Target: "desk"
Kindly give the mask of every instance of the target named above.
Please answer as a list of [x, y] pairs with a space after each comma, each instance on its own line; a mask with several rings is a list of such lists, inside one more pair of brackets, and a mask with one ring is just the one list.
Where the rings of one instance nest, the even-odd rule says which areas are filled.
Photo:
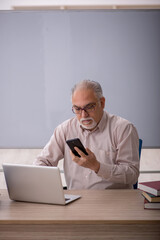
[[8, 194], [6, 190], [0, 190], [1, 194], [0, 199], [0, 239], [11, 240], [9, 239], [15, 240], [19, 239], [28, 240], [34, 239], [35, 240], [65, 239], [66, 240], [73, 239], [77, 240], [82, 239], [88, 239], [97, 240], [106, 239], [129, 240], [133, 239], [148, 240], [153, 239], [160, 240], [160, 210], [144, 210], [143, 198], [139, 190], [93, 190], [71, 191], [67, 191], [67, 193], [75, 194], [79, 194], [83, 197], [65, 206], [30, 203], [12, 201], [8, 198]]

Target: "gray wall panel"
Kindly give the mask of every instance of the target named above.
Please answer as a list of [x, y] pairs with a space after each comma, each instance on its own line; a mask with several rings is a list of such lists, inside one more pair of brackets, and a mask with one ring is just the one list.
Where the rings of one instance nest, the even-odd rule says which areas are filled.
[[26, 148], [43, 147], [51, 136], [55, 127], [63, 121], [73, 116], [71, 111], [70, 90], [74, 83], [85, 78], [99, 81], [102, 85], [106, 99], [106, 110], [112, 113], [126, 118], [135, 124], [145, 147], [160, 147], [160, 109], [159, 105], [160, 101], [160, 10], [120, 10], [116, 11], [106, 10], [94, 10], [92, 11], [64, 11], [18, 12], [6, 11], [0, 12], [0, 107], [1, 111], [0, 116], [0, 148]]

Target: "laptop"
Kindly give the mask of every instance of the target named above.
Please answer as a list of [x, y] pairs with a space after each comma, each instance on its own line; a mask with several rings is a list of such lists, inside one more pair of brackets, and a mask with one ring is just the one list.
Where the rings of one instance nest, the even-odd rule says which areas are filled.
[[4, 163], [3, 166], [6, 183], [10, 199], [12, 200], [30, 202], [42, 203], [53, 204], [65, 205], [80, 198], [80, 195], [74, 195], [64, 194], [59, 168], [57, 167], [38, 166], [32, 165], [26, 165], [16, 164]]

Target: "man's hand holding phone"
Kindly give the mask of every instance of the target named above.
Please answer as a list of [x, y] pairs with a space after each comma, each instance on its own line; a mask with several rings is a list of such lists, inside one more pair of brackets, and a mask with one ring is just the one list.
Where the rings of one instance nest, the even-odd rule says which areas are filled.
[[[100, 166], [100, 164], [97, 160], [94, 154], [90, 149], [86, 148], [85, 150], [81, 148], [80, 150], [75, 144], [74, 149], [78, 154], [75, 155], [72, 147], [72, 151], [71, 149], [70, 153], [73, 161], [77, 163], [78, 165], [83, 167], [88, 168], [96, 172], [96, 174], [99, 170]], [[87, 153], [88, 155], [84, 154]], [[80, 156], [75, 156], [78, 155]]]
[[98, 172], [100, 167], [100, 163], [97, 160], [93, 152], [92, 152], [87, 148], [86, 150], [88, 154], [89, 155], [85, 155], [81, 150], [76, 147], [75, 148], [75, 149], [81, 157], [78, 157], [73, 154], [72, 151], [70, 151], [71, 155], [73, 161], [77, 163], [78, 165], [83, 167], [88, 168], [96, 172], [96, 173]]

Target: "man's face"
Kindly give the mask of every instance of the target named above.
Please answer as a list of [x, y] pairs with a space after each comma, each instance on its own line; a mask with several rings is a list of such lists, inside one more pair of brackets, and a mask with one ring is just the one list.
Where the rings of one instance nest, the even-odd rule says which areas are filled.
[[[77, 117], [83, 127], [87, 129], [92, 130], [94, 129], [101, 119], [103, 114], [103, 110], [105, 105], [105, 98], [103, 97], [100, 99], [98, 99], [95, 95], [94, 91], [92, 89], [88, 89], [82, 88], [84, 89], [79, 89], [75, 91], [72, 97], [72, 104], [75, 111]], [[86, 110], [81, 110], [81, 108], [84, 109]]]

